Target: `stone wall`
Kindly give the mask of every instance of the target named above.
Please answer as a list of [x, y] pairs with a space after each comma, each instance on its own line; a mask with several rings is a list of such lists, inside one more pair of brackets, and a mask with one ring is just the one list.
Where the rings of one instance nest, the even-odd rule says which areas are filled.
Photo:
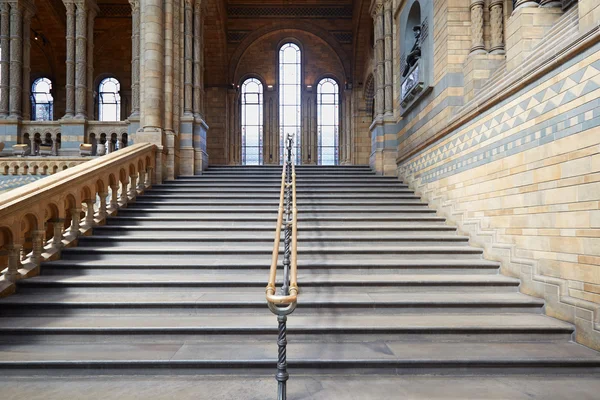
[[497, 84], [496, 89], [488, 88], [488, 97], [464, 105], [469, 115], [460, 113], [440, 130], [425, 113], [411, 122], [399, 133], [400, 148], [404, 153], [414, 148], [418, 135], [444, 135], [414, 154], [399, 158], [398, 173], [405, 180], [478, 244], [484, 247], [488, 258], [502, 261], [502, 272], [522, 279], [522, 292], [542, 297], [547, 301], [546, 313], [576, 324], [578, 342], [600, 349], [600, 49], [600, 38], [596, 27], [562, 49], [554, 48], [553, 56], [532, 53], [531, 58], [547, 58], [547, 62], [531, 68], [529, 72], [512, 73], [513, 85], [509, 84], [511, 73], [506, 72], [505, 85]]

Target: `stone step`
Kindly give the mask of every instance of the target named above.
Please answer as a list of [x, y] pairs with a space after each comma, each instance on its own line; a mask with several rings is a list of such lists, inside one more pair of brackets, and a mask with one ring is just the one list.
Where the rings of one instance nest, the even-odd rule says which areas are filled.
[[[392, 200], [415, 200], [420, 201], [420, 197], [412, 193], [374, 193], [367, 192], [359, 194], [351, 194], [353, 193], [344, 194], [342, 198], [338, 195], [330, 193], [323, 193], [299, 194], [297, 199], [299, 203], [320, 200], [336, 200], [341, 199], [346, 201], [357, 200], [371, 200], [375, 199]], [[249, 200], [266, 199], [271, 201], [275, 200], [278, 205], [278, 195], [271, 193], [253, 193], [251, 196], [244, 192], [234, 193], [224, 193], [220, 192], [216, 194], [212, 193], [188, 193], [183, 196], [187, 201], [191, 200], [202, 199], [220, 200], [224, 199], [245, 200]], [[139, 198], [156, 200], [169, 199], [182, 199], [182, 195], [165, 193], [153, 193], [149, 191]]]
[[[267, 218], [272, 217], [277, 218], [278, 208], [273, 206], [261, 208], [257, 207], [229, 207], [205, 206], [167, 207], [169, 206], [148, 208], [148, 207], [131, 205], [133, 206], [118, 211], [120, 216], [143, 215], [150, 215], [154, 217], [168, 216], [180, 214], [184, 215], [192, 215], [195, 217], [199, 217], [203, 215], [227, 214], [228, 217], [234, 216], [250, 216], [263, 215]], [[354, 215], [362, 215], [377, 214], [377, 216], [387, 216], [391, 218], [400, 215], [408, 214], [415, 215], [435, 215], [437, 211], [424, 207], [399, 207], [383, 206], [361, 207], [338, 207], [328, 208], [304, 206], [297, 206], [298, 210], [298, 219], [301, 220], [315, 216], [336, 216], [341, 217], [347, 214]]]
[[[222, 288], [201, 288], [181, 290], [153, 290], [130, 288], [107, 291], [84, 291], [65, 293], [59, 288], [39, 290], [36, 294], [31, 293], [17, 294], [1, 301], [0, 318], [14, 316], [23, 317], [62, 316], [66, 311], [70, 317], [95, 315], [102, 316], [129, 315], [154, 317], [196, 314], [203, 315], [222, 314], [226, 311], [235, 316], [240, 310], [255, 311], [259, 316], [268, 308], [264, 293], [253, 288], [229, 288], [225, 284]], [[544, 304], [542, 300], [517, 293], [463, 293], [434, 291], [419, 293], [406, 293], [374, 291], [359, 291], [352, 293], [332, 293], [325, 290], [320, 292], [310, 291], [302, 293], [302, 300], [297, 307], [302, 315], [352, 315], [358, 313], [366, 315], [375, 314], [399, 315], [403, 314], [452, 313], [466, 314], [471, 313], [540, 313]]]
[[[256, 181], [248, 181], [242, 180], [230, 182], [218, 179], [212, 180], [205, 180], [193, 182], [176, 181], [153, 185], [151, 190], [164, 189], [197, 189], [218, 187], [229, 188], [248, 188], [259, 189], [264, 188], [266, 189], [281, 188], [281, 181], [268, 181], [264, 180]], [[305, 182], [297, 180], [297, 191], [306, 190], [314, 190], [326, 188], [330, 188], [333, 190], [340, 188], [372, 188], [376, 189], [385, 188], [400, 188], [407, 189], [408, 185], [396, 181], [392, 182], [374, 182], [370, 180], [360, 181], [348, 181], [342, 182], [336, 181], [326, 182], [319, 180], [316, 182]]]
[[[342, 273], [353, 273], [357, 271], [368, 274], [372, 273], [389, 274], [442, 274], [446, 275], [481, 274], [498, 275], [500, 264], [496, 262], [480, 259], [400, 259], [396, 257], [392, 259], [347, 260], [336, 257], [323, 260], [311, 260], [307, 257], [298, 260], [298, 272], [307, 271], [329, 274], [335, 271]], [[81, 275], [102, 270], [111, 272], [120, 271], [124, 273], [145, 270], [149, 273], [154, 274], [158, 271], [174, 271], [189, 270], [193, 271], [210, 270], [227, 270], [244, 275], [246, 271], [255, 270], [264, 271], [266, 277], [270, 266], [270, 259], [266, 263], [266, 257], [260, 258], [246, 256], [246, 257], [229, 260], [218, 259], [208, 260], [193, 258], [169, 262], [159, 258], [109, 259], [75, 260], [63, 260], [47, 262], [42, 264], [41, 273], [45, 275], [71, 273]], [[281, 259], [279, 266], [281, 270]]]
[[[274, 195], [277, 197], [280, 191], [280, 186], [273, 186], [269, 187], [265, 186], [249, 187], [245, 187], [241, 185], [237, 185], [217, 187], [210, 185], [199, 188], [192, 188], [180, 187], [179, 185], [175, 187], [154, 187], [147, 192], [151, 194], [180, 194], [180, 195], [208, 193], [232, 193], [244, 195], [259, 193]], [[414, 194], [413, 191], [407, 188], [385, 185], [381, 187], [373, 188], [362, 186], [353, 187], [348, 185], [331, 187], [330, 186], [316, 187], [297, 187], [297, 192], [298, 196], [309, 196], [312, 194], [332, 194], [337, 193], [341, 194], [350, 193], [354, 194], [361, 193], [367, 193], [371, 195], [384, 194]]]
[[[277, 221], [277, 214], [269, 216], [251, 215], [235, 215], [237, 216], [208, 214], [200, 216], [195, 213], [188, 215], [186, 213], [172, 214], [168, 216], [155, 216], [155, 212], [151, 216], [133, 215], [132, 211], [129, 215], [110, 217], [106, 220], [107, 225], [130, 223], [134, 221], [143, 222], [166, 223], [170, 223], [174, 222], [184, 224], [195, 222], [202, 222], [204, 223], [215, 222], [224, 226], [228, 224], [233, 227], [241, 226], [244, 223], [254, 223], [260, 225], [267, 223], [271, 226]], [[338, 225], [341, 223], [349, 227], [354, 223], [359, 226], [365, 223], [391, 224], [408, 223], [416, 223], [421, 224], [428, 223], [443, 224], [446, 218], [439, 217], [432, 213], [428, 213], [424, 215], [417, 214], [405, 216], [399, 216], [395, 213], [370, 215], [366, 214], [354, 215], [327, 215], [320, 216], [304, 213], [298, 220], [298, 226], [306, 224], [312, 225], [317, 224]]]
[[[375, 183], [404, 184], [396, 177], [365, 175], [312, 174], [311, 175], [303, 174], [297, 174], [296, 181], [307, 184], [320, 183], [363, 183], [368, 184]], [[237, 182], [242, 185], [247, 182], [258, 183], [281, 183], [281, 174], [275, 175], [253, 175], [249, 176], [245, 175], [220, 174], [216, 175], [204, 174], [204, 175], [193, 177], [181, 177], [171, 180], [167, 180], [163, 183], [167, 184], [213, 182], [218, 183], [226, 182], [228, 183]]]
[[[273, 207], [277, 208], [279, 204], [279, 199], [262, 199], [242, 198], [232, 199], [212, 198], [182, 199], [178, 200], [143, 196], [136, 199], [134, 203], [128, 204], [128, 208], [148, 206], [175, 206], [179, 207], [192, 206], [210, 205], [242, 207]], [[355, 200], [341, 199], [336, 200], [324, 198], [324, 199], [304, 198], [297, 201], [298, 207], [320, 207], [326, 209], [334, 207], [346, 206], [350, 205], [355, 207], [362, 206], [366, 207], [383, 206], [421, 206], [425, 207], [429, 204], [416, 199], [401, 200], [395, 199], [369, 199]]]
[[[481, 342], [548, 341], [563, 340], [568, 341], [574, 330], [571, 325], [540, 314], [507, 313], [455, 314], [440, 313], [383, 315], [369, 313], [365, 315], [339, 315], [335, 317], [319, 315], [305, 315], [299, 310], [288, 322], [288, 338], [298, 340], [319, 339], [334, 342], [356, 339], [372, 342], [392, 337], [395, 341], [408, 341], [418, 348], [413, 341], [470, 341]], [[0, 339], [2, 343], [29, 342], [35, 338], [36, 343], [51, 342], [75, 343], [82, 342], [113, 342], [124, 343], [140, 340], [151, 342], [163, 341], [198, 340], [212, 337], [213, 343], [219, 343], [224, 339], [222, 335], [233, 337], [269, 340], [275, 355], [276, 347], [272, 340], [277, 334], [276, 318], [267, 309], [259, 315], [252, 311], [238, 311], [236, 318], [217, 311], [215, 315], [197, 315], [175, 316], [163, 315], [153, 316], [100, 316], [94, 315], [86, 317], [64, 315], [60, 318], [52, 317], [0, 317]]]
[[[318, 234], [327, 237], [349, 235], [369, 237], [375, 235], [381, 235], [384, 239], [387, 235], [400, 236], [408, 234], [413, 235], [456, 235], [456, 227], [448, 225], [435, 225], [431, 224], [421, 225], [415, 224], [403, 226], [391, 227], [365, 224], [353, 227], [345, 225], [333, 225], [325, 226], [319, 225], [299, 224], [298, 231], [307, 237]], [[208, 227], [201, 225], [186, 224], [186, 225], [123, 225], [101, 225], [93, 228], [94, 235], [107, 235], [117, 234], [121, 236], [151, 236], [158, 232], [165, 234], [171, 234], [193, 236], [202, 234], [210, 237], [214, 235], [231, 235], [231, 226], [218, 226]], [[274, 227], [272, 223], [267, 225], [258, 225], [236, 226], [235, 230], [239, 233], [252, 232], [255, 236], [266, 235], [274, 236]]]

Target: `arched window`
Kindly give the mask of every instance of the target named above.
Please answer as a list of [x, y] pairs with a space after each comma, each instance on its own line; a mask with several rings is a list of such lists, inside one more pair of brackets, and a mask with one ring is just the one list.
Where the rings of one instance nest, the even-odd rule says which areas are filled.
[[280, 160], [283, 164], [285, 139], [290, 133], [294, 135], [295, 155], [296, 164], [301, 164], [301, 66], [301, 49], [295, 44], [291, 43], [287, 43], [280, 48], [279, 57], [279, 84], [280, 112]]
[[318, 138], [318, 165], [337, 165], [339, 160], [339, 87], [336, 81], [329, 78], [325, 78], [320, 81], [317, 88]]
[[98, 121], [120, 121], [121, 117], [120, 108], [121, 108], [120, 87], [119, 81], [114, 78], [110, 77], [102, 80], [99, 85], [98, 96]]
[[263, 165], [263, 86], [261, 82], [254, 78], [249, 78], [242, 84], [241, 99], [241, 120], [242, 142], [242, 165]]
[[33, 82], [31, 93], [31, 103], [32, 111], [31, 119], [35, 121], [49, 121], [53, 120], [53, 98], [51, 94], [52, 85], [51, 81], [47, 78], [42, 77], [37, 79]]

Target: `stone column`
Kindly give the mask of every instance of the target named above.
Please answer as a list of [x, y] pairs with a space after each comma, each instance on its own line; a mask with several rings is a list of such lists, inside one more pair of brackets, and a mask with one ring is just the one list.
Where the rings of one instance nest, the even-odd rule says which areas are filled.
[[121, 192], [119, 198], [119, 206], [122, 207], [126, 207], [128, 203], [128, 190], [129, 192], [128, 186], [128, 182], [121, 182], [122, 186], [121, 188]]
[[10, 7], [9, 3], [0, 3], [0, 48], [2, 49], [0, 59], [0, 118], [4, 118], [8, 117], [9, 111], [9, 75], [10, 71], [9, 66], [9, 57], [10, 53], [9, 49], [10, 33]]
[[86, 119], [87, 115], [86, 99], [87, 97], [87, 57], [88, 53], [87, 46], [87, 38], [88, 32], [87, 28], [88, 18], [88, 4], [84, 1], [80, 1], [76, 3], [76, 36], [75, 59], [75, 104], [76, 118]]
[[393, 40], [392, 7], [392, 0], [385, 0], [384, 5], [384, 44], [385, 70], [384, 107], [384, 113], [387, 115], [393, 115], [393, 52], [392, 48], [393, 44]]
[[32, 233], [32, 255], [30, 260], [35, 266], [40, 266], [42, 259], [43, 245], [45, 234], [45, 229], [41, 229], [39, 230], [34, 230]]
[[67, 16], [66, 21], [66, 87], [65, 85], [66, 93], [66, 105], [65, 118], [73, 118], [75, 110], [75, 4], [70, 1], [65, 1], [66, 13]]
[[193, 107], [193, 81], [195, 77], [193, 77], [194, 46], [194, 35], [195, 31], [194, 20], [194, 14], [191, 0], [185, 0], [184, 17], [184, 115], [190, 115], [195, 111]]
[[87, 57], [86, 61], [87, 65], [87, 84], [86, 82], [87, 90], [87, 116], [90, 120], [94, 118], [94, 46], [94, 24], [97, 13], [96, 7], [90, 5], [88, 10], [87, 27]]
[[145, 182], [146, 178], [145, 175], [145, 171], [139, 171], [137, 177], [137, 188], [136, 188], [138, 193], [141, 194], [144, 192], [145, 188]]
[[132, 104], [131, 103], [132, 111], [131, 117], [135, 117], [139, 116], [140, 108], [140, 93], [139, 89], [140, 67], [140, 11], [139, 0], [130, 0], [130, 4], [132, 8], [132, 74], [131, 78]]
[[130, 174], [130, 183], [128, 191], [128, 195], [130, 199], [132, 201], [136, 199], [137, 195], [137, 183], [136, 185], [137, 180], [137, 176], [136, 174], [132, 174], [131, 176]]
[[[146, 0], [141, 3], [141, 23], [142, 27], [141, 42], [142, 47], [140, 57], [143, 64], [141, 71], [141, 89], [143, 93], [141, 108], [141, 119], [140, 124], [145, 132], [162, 132], [163, 127], [164, 91], [164, 33], [165, 29], [163, 21], [164, 17], [163, 0]], [[162, 140], [149, 140], [154, 143], [158, 142], [162, 144]]]
[[340, 161], [342, 164], [349, 165], [351, 164], [352, 150], [352, 98], [353, 91], [348, 89], [344, 90], [344, 108], [345, 112], [342, 116], [344, 120], [344, 150], [342, 153], [344, 157], [340, 157]]
[[528, 7], [538, 7], [539, 5], [540, 0], [517, 0], [514, 7], [513, 12], [517, 10], [518, 9]]
[[20, 263], [22, 244], [13, 244], [11, 245], [7, 245], [5, 246], [8, 252], [8, 265], [7, 271], [4, 276], [6, 280], [10, 282], [14, 282], [22, 277], [18, 271], [20, 267]]
[[483, 13], [484, 0], [471, 0], [471, 4], [470, 8], [471, 12], [471, 33], [472, 43], [470, 51], [470, 54], [482, 54], [486, 53], [485, 48], [483, 31], [484, 29], [484, 11]]
[[233, 87], [227, 90], [228, 112], [228, 125], [229, 147], [227, 151], [229, 156], [229, 164], [241, 164], [241, 160], [238, 154], [241, 154], [241, 146], [237, 145], [240, 143], [241, 138], [237, 138], [237, 125], [241, 125], [241, 119], [235, 117], [239, 114], [236, 112], [237, 100], [237, 92]]
[[504, 25], [503, 4], [503, 0], [492, 0], [489, 6], [490, 14], [491, 36], [491, 41], [490, 54], [504, 54], [505, 50], [504, 43]]
[[23, 92], [22, 104], [23, 116], [25, 120], [30, 120], [31, 116], [31, 104], [30, 100], [31, 88], [31, 82], [30, 78], [31, 72], [31, 59], [30, 55], [31, 43], [31, 37], [30, 33], [31, 19], [33, 15], [33, 11], [25, 9], [23, 16], [23, 68], [22, 77], [23, 81], [22, 86], [22, 94]]
[[10, 96], [9, 100], [10, 110], [10, 118], [19, 119], [22, 117], [22, 90], [23, 46], [22, 48], [23, 40], [23, 8], [21, 4], [17, 2], [10, 2], [10, 21]]
[[74, 209], [70, 209], [71, 216], [71, 220], [72, 219], [70, 228], [69, 237], [71, 239], [76, 239], [80, 234], [80, 216], [82, 209], [80, 208], [72, 208]]
[[63, 248], [63, 244], [62, 241], [63, 237], [63, 233], [64, 219], [56, 219], [55, 221], [51, 222], [53, 226], [53, 233], [54, 233], [51, 245], [53, 249], [59, 250]]
[[203, 88], [202, 84], [203, 76], [202, 51], [204, 35], [203, 34], [203, 29], [202, 0], [196, 0], [194, 5], [193, 42], [193, 113], [197, 118], [202, 113], [201, 106], [202, 92]]
[[377, 117], [381, 118], [385, 111], [385, 60], [384, 56], [385, 52], [384, 47], [384, 18], [383, 14], [384, 9], [382, 1], [377, 1], [372, 11], [372, 16], [374, 20], [375, 37], [375, 55], [376, 67], [375, 71], [376, 81], [376, 111]]

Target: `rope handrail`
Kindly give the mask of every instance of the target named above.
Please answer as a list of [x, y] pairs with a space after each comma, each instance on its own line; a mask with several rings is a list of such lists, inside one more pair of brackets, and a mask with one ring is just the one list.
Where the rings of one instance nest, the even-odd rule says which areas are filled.
[[[278, 400], [286, 400], [286, 385], [288, 378], [286, 353], [287, 343], [287, 316], [295, 310], [299, 293], [297, 281], [297, 215], [298, 217], [296, 190], [296, 172], [292, 157], [293, 141], [293, 134], [286, 137], [285, 158], [283, 165], [277, 223], [268, 284], [266, 290], [266, 297], [269, 309], [277, 316], [278, 324], [278, 356], [276, 380], [278, 381]], [[277, 271], [280, 249], [281, 234], [282, 226], [285, 230], [283, 268], [283, 283], [278, 293], [276, 287]]]

